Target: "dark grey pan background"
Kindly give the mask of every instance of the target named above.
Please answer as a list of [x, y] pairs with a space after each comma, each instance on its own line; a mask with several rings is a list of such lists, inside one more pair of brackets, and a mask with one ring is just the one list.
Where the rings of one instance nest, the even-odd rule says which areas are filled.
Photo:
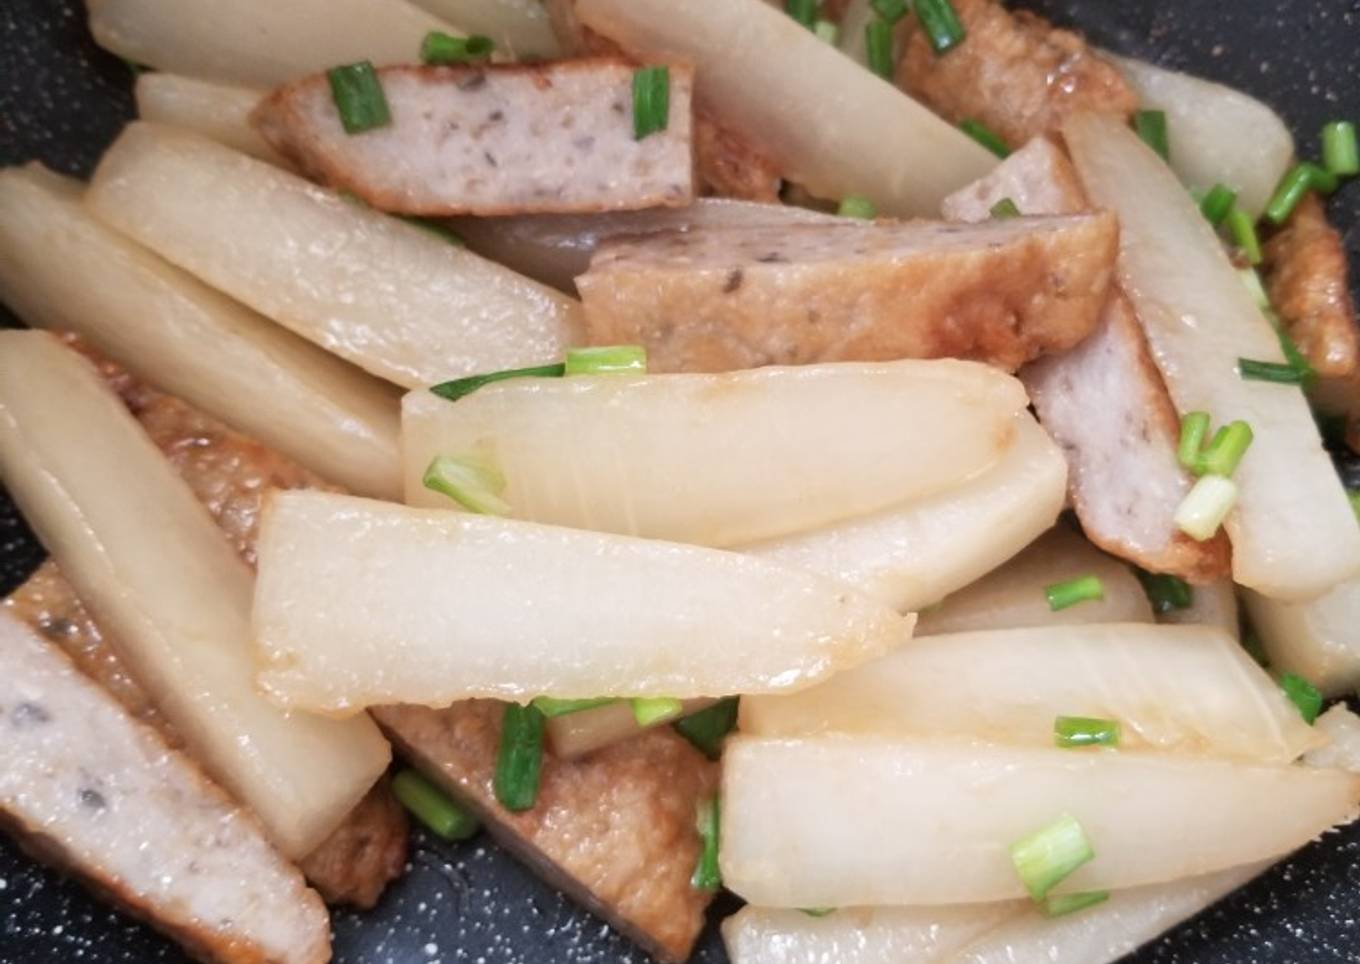
[[[1061, 23], [1078, 25], [1105, 46], [1228, 82], [1270, 102], [1290, 120], [1303, 153], [1316, 152], [1316, 133], [1325, 119], [1360, 116], [1360, 0], [1237, 0], [1031, 0], [1032, 6]], [[489, 840], [482, 837], [454, 849], [417, 840], [408, 874], [372, 913], [336, 915], [336, 960], [364, 964], [415, 962], [642, 962], [643, 955], [600, 923], [530, 876]], [[79, 0], [0, 0], [0, 164], [38, 159], [63, 172], [85, 175], [131, 112], [128, 69], [94, 47], [85, 31]], [[1139, 964], [1258, 962], [1360, 962], [1360, 826], [1313, 845], [1232, 897], [1127, 960]], [[29, 862], [6, 840], [0, 840], [0, 962], [179, 962], [183, 955], [146, 928], [112, 913], [74, 884]], [[42, 559], [42, 553], [0, 490], [0, 592], [10, 591]], [[1333, 217], [1343, 226], [1354, 263], [1360, 236], [1360, 186], [1351, 185], [1332, 204]], [[693, 960], [713, 964], [725, 960], [713, 925]]]

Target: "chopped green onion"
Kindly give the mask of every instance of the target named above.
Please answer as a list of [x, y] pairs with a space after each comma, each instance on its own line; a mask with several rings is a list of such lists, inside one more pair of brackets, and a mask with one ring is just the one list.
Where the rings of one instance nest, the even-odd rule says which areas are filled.
[[871, 220], [876, 217], [876, 208], [872, 201], [865, 197], [857, 195], [849, 195], [841, 200], [837, 212], [839, 216], [860, 219]]
[[679, 699], [669, 698], [635, 698], [631, 700], [633, 716], [638, 726], [646, 728], [675, 718], [683, 714], [683, 704]]
[[1051, 896], [1045, 898], [1040, 907], [1043, 913], [1050, 918], [1062, 916], [1079, 911], [1106, 901], [1110, 895], [1108, 891], [1090, 891], [1071, 894]]
[[1137, 568], [1135, 572], [1155, 613], [1161, 615], [1188, 608], [1193, 604], [1193, 588], [1183, 580], [1171, 574], [1153, 573]]
[[1094, 853], [1079, 822], [1072, 815], [1065, 814], [1053, 823], [1019, 840], [1010, 847], [1010, 856], [1020, 879], [1033, 900], [1042, 902], [1050, 890], [1078, 868], [1093, 859]]
[[544, 716], [536, 707], [510, 703], [505, 705], [493, 784], [494, 796], [506, 809], [517, 812], [532, 808], [536, 800], [540, 779], [543, 754]]
[[1159, 110], [1140, 110], [1134, 114], [1133, 122], [1135, 130], [1140, 139], [1162, 157], [1163, 161], [1169, 161], [1169, 141], [1166, 112]]
[[834, 912], [838, 908], [832, 907], [820, 907], [818, 908], [798, 908], [802, 913], [810, 917], [819, 918], [827, 916]]
[[670, 83], [668, 66], [661, 65], [640, 68], [633, 73], [633, 95], [634, 133], [635, 140], [641, 140], [652, 134], [667, 129], [669, 117], [669, 95]]
[[894, 42], [893, 27], [881, 20], [875, 19], [865, 25], [865, 40], [867, 64], [872, 72], [885, 79], [891, 80], [894, 72], [893, 49]]
[[1348, 500], [1355, 515], [1358, 521], [1360, 521], [1360, 489], [1348, 489], [1346, 491]]
[[699, 802], [696, 819], [696, 826], [701, 838], [702, 847], [700, 856], [691, 879], [691, 886], [699, 890], [712, 891], [717, 890], [722, 883], [718, 860], [721, 813], [720, 800], [717, 796]]
[[1019, 217], [1021, 213], [1013, 200], [1009, 197], [1005, 197], [998, 201], [990, 207], [989, 212], [991, 217], [995, 219], [1006, 219]]
[[816, 18], [818, 4], [818, 0], [786, 0], [785, 8], [787, 13], [795, 20], [807, 28], [812, 29]]
[[1215, 226], [1219, 226], [1234, 208], [1237, 196], [1236, 192], [1220, 183], [1216, 183], [1204, 197], [1200, 203], [1201, 212], [1209, 222]]
[[1054, 723], [1055, 745], [1065, 748], [1081, 747], [1094, 745], [1115, 746], [1119, 743], [1121, 732], [1119, 721], [1108, 719], [1080, 717], [1057, 716]]
[[345, 132], [352, 135], [388, 125], [391, 121], [390, 111], [381, 83], [371, 62], [363, 61], [358, 63], [332, 68], [327, 74], [332, 96]]
[[965, 119], [958, 124], [961, 130], [982, 146], [998, 157], [1003, 159], [1009, 156], [1011, 151], [1002, 138], [981, 122], [974, 119]]
[[434, 385], [429, 389], [432, 393], [451, 401], [456, 401], [470, 394], [485, 385], [499, 381], [525, 377], [562, 377], [565, 372], [565, 363], [553, 364], [515, 369], [465, 377]]
[[1253, 267], [1239, 269], [1238, 273], [1244, 285], [1252, 295], [1255, 302], [1263, 311], [1271, 308], [1269, 297], [1263, 285], [1259, 272]]
[[1249, 214], [1236, 206], [1227, 214], [1226, 223], [1234, 242], [1248, 262], [1253, 266], [1261, 263], [1263, 255], [1255, 224]]
[[832, 46], [836, 46], [839, 40], [840, 28], [835, 22], [823, 19], [818, 19], [813, 26], [813, 33], [822, 41]]
[[1202, 411], [1194, 411], [1182, 416], [1177, 455], [1178, 461], [1186, 469], [1199, 474], [1203, 448], [1210, 425], [1210, 414]]
[[1355, 124], [1349, 121], [1335, 121], [1324, 125], [1321, 136], [1323, 163], [1327, 171], [1335, 175], [1355, 175], [1360, 172], [1360, 143], [1357, 139], [1357, 132]]
[[1219, 429], [1202, 456], [1200, 464], [1200, 474], [1217, 475], [1231, 478], [1254, 437], [1250, 426], [1246, 421], [1237, 420]]
[[735, 726], [738, 709], [738, 698], [732, 697], [722, 700], [698, 712], [677, 721], [673, 724], [674, 729], [697, 749], [710, 759], [716, 760], [720, 757], [724, 738]]
[[647, 369], [646, 349], [638, 345], [619, 345], [568, 349], [566, 356], [564, 374], [568, 376], [619, 373], [645, 373]]
[[428, 65], [448, 65], [486, 59], [493, 52], [495, 45], [493, 40], [487, 36], [473, 35], [466, 37], [458, 37], [438, 31], [430, 31], [425, 36], [421, 45], [420, 56], [422, 62]]
[[1085, 601], [1095, 601], [1104, 599], [1104, 591], [1102, 581], [1096, 575], [1088, 575], [1050, 585], [1045, 588], [1045, 594], [1051, 611], [1059, 611]]
[[1303, 385], [1306, 375], [1290, 364], [1238, 358], [1238, 369], [1240, 377], [1244, 380], [1261, 381], [1289, 385]]
[[890, 24], [894, 24], [907, 14], [909, 10], [907, 0], [870, 0], [870, 5], [874, 11], [881, 19]]
[[1214, 475], [1205, 475], [1200, 477], [1178, 507], [1172, 519], [1179, 529], [1197, 541], [1205, 541], [1213, 537], [1233, 507], [1237, 497], [1237, 487], [1230, 479]]
[[1317, 377], [1316, 371], [1311, 364], [1298, 348], [1279, 319], [1271, 309], [1265, 313], [1275, 329], [1283, 352], [1289, 365], [1298, 373], [1300, 382], [1303, 387], [1308, 388], [1314, 383]]
[[459, 247], [465, 246], [462, 238], [445, 224], [439, 221], [416, 216], [397, 215], [398, 219], [410, 224], [436, 236], [453, 245]]
[[443, 839], [452, 841], [466, 839], [476, 833], [479, 828], [479, 821], [413, 769], [404, 769], [393, 779], [392, 788], [397, 799], [432, 832]]
[[1323, 700], [1321, 693], [1314, 685], [1299, 675], [1292, 673], [1285, 673], [1280, 680], [1280, 685], [1285, 694], [1296, 707], [1306, 723], [1312, 725], [1320, 712]]
[[546, 718], [553, 718], [583, 711], [616, 702], [616, 698], [610, 697], [575, 699], [563, 699], [543, 696], [532, 699], [531, 704]]
[[1326, 194], [1335, 190], [1339, 183], [1336, 176], [1313, 162], [1302, 162], [1297, 164], [1284, 175], [1265, 209], [1264, 216], [1275, 225], [1284, 224], [1306, 192], [1311, 189]]
[[487, 460], [478, 456], [437, 456], [431, 461], [421, 481], [425, 487], [449, 497], [470, 511], [477, 513], [504, 516], [510, 513], [512, 507], [500, 497], [506, 486], [506, 480], [497, 468]]
[[916, 0], [914, 5], [916, 14], [936, 55], [945, 54], [965, 39], [966, 33], [950, 0]]

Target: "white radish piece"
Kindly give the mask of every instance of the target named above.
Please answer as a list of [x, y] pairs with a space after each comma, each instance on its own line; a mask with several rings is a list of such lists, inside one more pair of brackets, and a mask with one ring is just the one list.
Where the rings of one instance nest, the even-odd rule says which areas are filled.
[[721, 106], [723, 119], [746, 133], [770, 155], [785, 176], [821, 198], [835, 200], [853, 194], [868, 197], [882, 215], [935, 217], [943, 197], [987, 173], [997, 161], [985, 149], [881, 78], [848, 59], [781, 10], [756, 0], [677, 4], [670, 0], [577, 0], [577, 12], [583, 24], [615, 41], [636, 58], [649, 61], [680, 61], [694, 64], [698, 99]]
[[263, 90], [208, 81], [192, 77], [157, 71], [141, 73], [135, 82], [134, 93], [139, 119], [190, 130], [242, 153], [283, 165], [282, 160], [250, 123], [249, 116], [266, 94]]
[[185, 740], [193, 755], [232, 795], [255, 811], [284, 855], [299, 859], [326, 838], [387, 768], [390, 747], [367, 716], [341, 721], [283, 712], [255, 691], [250, 619], [252, 575], [196, 498], [89, 363], [46, 332], [0, 332], [0, 474], [29, 523], [116, 646], [120, 658]]
[[327, 478], [361, 494], [395, 499], [400, 493], [399, 402], [393, 389], [286, 331], [202, 283], [92, 218], [80, 201], [80, 184], [35, 167], [0, 171], [0, 296], [28, 325], [79, 334], [100, 351], [153, 384], [201, 408]]
[[541, 695], [572, 699], [617, 696], [688, 698], [798, 689], [889, 651], [909, 638], [913, 621], [822, 577], [717, 550], [573, 530], [449, 511], [417, 509], [327, 493], [275, 492], [266, 503], [257, 547], [259, 571], [254, 613], [262, 690], [286, 707], [344, 715], [375, 704], [402, 703], [441, 706], [466, 698], [491, 697], [522, 701]]
[[1346, 581], [1316, 599], [1293, 603], [1272, 599], [1247, 590], [1242, 590], [1242, 602], [1273, 670], [1296, 673], [1315, 685], [1326, 696], [1338, 696], [1353, 692], [1360, 686], [1360, 582], [1359, 578]]
[[1237, 89], [1133, 59], [1105, 53], [1137, 95], [1143, 108], [1166, 112], [1171, 167], [1188, 188], [1206, 192], [1219, 182], [1239, 192], [1237, 203], [1254, 218], [1259, 216], [1296, 154], [1293, 139], [1285, 123], [1269, 106]]
[[488, 36], [495, 42], [497, 55], [517, 60], [528, 58], [548, 59], [564, 57], [564, 53], [552, 29], [548, 15], [541, 0], [412, 0], [416, 5], [469, 33]]
[[414, 62], [426, 33], [434, 29], [456, 34], [461, 31], [403, 0], [239, 0], [228, 5], [211, 0], [89, 0], [90, 29], [99, 45], [130, 61], [162, 70], [228, 83], [267, 86], [346, 63], [368, 59], [379, 64]]
[[787, 695], [743, 697], [740, 706], [740, 730], [763, 737], [790, 737], [841, 732], [911, 737], [958, 736], [1032, 747], [1053, 747], [1055, 717], [1062, 715], [1116, 720], [1121, 726], [1120, 746], [1286, 764], [1321, 742], [1279, 687], [1230, 636], [1208, 628], [1118, 624], [1001, 630], [922, 637], [882, 659], [842, 673], [820, 685]]
[[375, 375], [410, 388], [458, 376], [559, 360], [576, 335], [580, 308], [576, 301], [483, 259], [424, 230], [343, 199], [296, 176], [187, 132], [142, 122], [131, 124], [103, 157], [86, 201], [99, 219], [266, 316]]
[[1215, 628], [1230, 635], [1235, 639], [1240, 638], [1240, 624], [1236, 591], [1231, 581], [1224, 579], [1210, 584], [1190, 587], [1192, 594], [1191, 603], [1187, 608], [1173, 609], [1157, 615], [1157, 622], [1178, 625], [1199, 625]]
[[[1153, 615], [1144, 590], [1126, 565], [1092, 546], [1083, 536], [1060, 524], [1005, 564], [920, 615], [917, 630], [920, 636], [981, 630], [1098, 623], [1153, 622]], [[1095, 576], [1102, 583], [1103, 599], [1083, 601], [1055, 612], [1051, 609], [1046, 592], [1047, 587], [1086, 576]]]
[[1343, 704], [1336, 704], [1317, 717], [1314, 727], [1328, 739], [1328, 743], [1305, 754], [1304, 761], [1307, 765], [1322, 768], [1332, 767], [1360, 773], [1360, 717]]
[[[631, 701], [623, 700], [546, 719], [545, 732], [555, 754], [568, 759], [577, 757], [617, 742], [637, 736], [647, 728], [638, 724]], [[669, 723], [712, 705], [715, 701], [711, 699], [684, 700], [679, 717], [668, 718], [660, 722]]]
[[934, 604], [1000, 565], [1053, 525], [1062, 508], [1066, 492], [1067, 466], [1060, 450], [1031, 416], [1022, 414], [1016, 417], [1014, 443], [990, 470], [950, 490], [816, 530], [738, 547], [741, 551], [775, 563], [825, 573], [904, 612]]
[[1239, 358], [1283, 362], [1279, 340], [1234, 269], [1214, 231], [1188, 193], [1161, 159], [1116, 117], [1087, 113], [1070, 117], [1064, 128], [1066, 140], [1093, 204], [1116, 211], [1121, 225], [1118, 271], [1125, 292], [1132, 301], [1178, 411], [1208, 411], [1217, 425], [1244, 419], [1253, 429], [1254, 441], [1233, 477], [1241, 496], [1225, 525], [1232, 543], [1234, 581], [1275, 599], [1311, 599], [1360, 572], [1360, 531], [1302, 393], [1296, 387], [1243, 379], [1237, 371]]
[[725, 885], [752, 904], [775, 907], [828, 907], [888, 904], [928, 905], [1007, 900], [1027, 893], [1008, 852], [1012, 844], [1068, 815], [1078, 821], [1096, 856], [1056, 885], [1054, 894], [1132, 887], [1217, 871], [1284, 855], [1335, 825], [1353, 819], [1360, 794], [1360, 776], [1340, 771], [1128, 752], [1012, 748], [957, 741], [835, 736], [804, 739], [762, 739], [743, 736], [728, 740], [724, 752], [720, 867]]
[[1018, 380], [978, 363], [947, 360], [775, 367], [719, 374], [612, 375], [513, 379], [490, 384], [453, 403], [424, 389], [409, 393], [403, 401], [402, 434], [407, 503], [445, 509], [454, 503], [423, 485], [422, 476], [434, 458], [485, 451], [507, 482], [502, 496], [515, 518], [592, 530], [724, 547], [811, 529], [950, 489], [993, 467], [1011, 445], [1016, 415], [1023, 411], [1027, 399]]

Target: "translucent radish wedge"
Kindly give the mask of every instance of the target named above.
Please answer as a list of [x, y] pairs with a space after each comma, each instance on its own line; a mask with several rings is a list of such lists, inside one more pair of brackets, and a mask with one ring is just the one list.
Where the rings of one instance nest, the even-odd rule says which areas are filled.
[[1343, 704], [1336, 704], [1320, 715], [1315, 722], [1316, 729], [1325, 735], [1329, 742], [1325, 745], [1309, 752], [1303, 760], [1307, 765], [1318, 767], [1335, 767], [1360, 774], [1360, 717]]
[[1242, 602], [1273, 670], [1301, 675], [1328, 696], [1339, 696], [1355, 691], [1360, 685], [1360, 579], [1351, 579], [1313, 600], [1294, 603], [1271, 599], [1247, 590], [1242, 591]]
[[843, 673], [820, 685], [791, 695], [743, 697], [740, 708], [741, 731], [771, 737], [843, 732], [913, 736], [959, 736], [1033, 747], [1053, 747], [1055, 717], [1062, 715], [1118, 720], [1122, 730], [1120, 746], [1286, 764], [1322, 742], [1275, 683], [1229, 635], [1208, 628], [1118, 624], [985, 631], [919, 638], [887, 657]]
[[469, 33], [489, 36], [496, 44], [498, 53], [518, 59], [561, 58], [564, 53], [552, 29], [548, 15], [540, 0], [412, 0], [416, 5]]
[[424, 473], [435, 457], [486, 451], [506, 480], [505, 498], [516, 518], [571, 527], [723, 547], [811, 529], [953, 488], [993, 467], [1010, 447], [1016, 415], [1023, 411], [1027, 399], [1019, 381], [978, 363], [951, 361], [904, 361], [767, 368], [721, 374], [523, 378], [494, 383], [453, 402], [419, 389], [403, 401], [402, 431], [406, 499], [411, 505], [445, 508], [453, 503], [423, 484]]
[[260, 89], [223, 84], [175, 74], [153, 71], [138, 75], [134, 88], [138, 117], [144, 120], [193, 131], [240, 152], [279, 164], [284, 163], [249, 122], [249, 116], [267, 92]]
[[742, 736], [728, 741], [724, 754], [721, 868], [725, 885], [752, 904], [775, 907], [825, 907], [875, 905], [928, 905], [1007, 900], [1024, 896], [1025, 889], [1009, 856], [1010, 845], [1067, 814], [1079, 822], [1096, 856], [1056, 885], [1053, 894], [1122, 888], [1163, 882], [1279, 857], [1354, 816], [1360, 795], [1360, 777], [1346, 772], [1139, 753], [1012, 748], [959, 741], [836, 736], [804, 739], [762, 739]]
[[909, 638], [913, 621], [827, 579], [733, 553], [438, 510], [426, 510], [318, 492], [278, 492], [265, 506], [258, 545], [259, 573], [254, 615], [261, 660], [258, 684], [282, 706], [344, 715], [374, 704], [402, 703], [441, 706], [474, 696], [524, 701], [540, 695], [572, 699], [617, 696], [688, 698], [798, 689], [889, 651]]
[[1179, 412], [1208, 411], [1217, 425], [1244, 419], [1253, 429], [1254, 441], [1233, 477], [1241, 494], [1225, 525], [1232, 543], [1234, 580], [1272, 598], [1295, 600], [1313, 598], [1360, 572], [1360, 531], [1303, 395], [1296, 387], [1242, 379], [1238, 371], [1239, 358], [1283, 362], [1279, 340], [1238, 275], [1213, 229], [1172, 171], [1116, 117], [1085, 113], [1072, 116], [1063, 128], [1066, 140], [1093, 204], [1116, 211], [1121, 221], [1119, 276], [1145, 330], [1156, 361]]
[[[554, 752], [560, 757], [569, 758], [577, 757], [617, 742], [639, 735], [645, 728], [638, 723], [630, 701], [619, 701], [592, 708], [549, 718], [545, 724], [545, 731]], [[713, 699], [684, 700], [681, 716], [687, 716], [713, 704]], [[663, 722], [673, 722], [670, 717]]]

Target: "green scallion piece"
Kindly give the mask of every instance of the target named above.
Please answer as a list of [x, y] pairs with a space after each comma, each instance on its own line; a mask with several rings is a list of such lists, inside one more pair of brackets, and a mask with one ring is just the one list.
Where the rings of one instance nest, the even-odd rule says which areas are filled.
[[470, 376], [434, 385], [429, 389], [432, 393], [451, 401], [457, 401], [484, 386], [499, 381], [525, 377], [540, 377], [545, 378], [562, 377], [565, 373], [564, 362], [546, 365], [507, 370], [492, 373]]
[[1093, 859], [1094, 853], [1079, 822], [1072, 815], [1065, 814], [1053, 823], [1019, 840], [1010, 847], [1010, 856], [1020, 879], [1034, 901], [1043, 901], [1050, 890], [1078, 868]]
[[486, 59], [494, 51], [495, 43], [491, 38], [479, 35], [459, 37], [438, 31], [430, 31], [425, 36], [421, 45], [420, 56], [422, 63], [429, 65], [447, 65], [464, 63]]
[[906, 0], [870, 0], [870, 5], [874, 11], [881, 19], [890, 24], [895, 24], [909, 12], [909, 6]]
[[838, 908], [830, 907], [820, 907], [818, 908], [799, 908], [800, 912], [810, 917], [819, 918], [827, 916], [834, 912]]
[[1204, 197], [1200, 203], [1201, 212], [1209, 222], [1215, 226], [1222, 224], [1234, 207], [1238, 193], [1220, 183], [1216, 183]]
[[633, 95], [634, 135], [636, 140], [641, 140], [654, 133], [665, 130], [668, 125], [670, 80], [668, 67], [663, 65], [641, 67], [633, 73]]
[[576, 699], [563, 699], [543, 696], [532, 699], [531, 704], [546, 718], [553, 718], [583, 711], [616, 702], [616, 698], [611, 697]]
[[1226, 224], [1233, 241], [1251, 266], [1261, 264], [1263, 255], [1255, 223], [1249, 214], [1237, 207], [1233, 207], [1226, 217]]
[[991, 217], [995, 219], [1007, 219], [1019, 217], [1021, 213], [1018, 208], [1013, 199], [1006, 197], [998, 201], [990, 207], [989, 212]]
[[817, 16], [818, 0], [786, 0], [785, 9], [788, 15], [808, 29], [812, 29]]
[[1169, 139], [1166, 113], [1160, 110], [1140, 110], [1134, 114], [1133, 121], [1135, 131], [1141, 140], [1161, 156], [1163, 160], [1169, 161]]
[[1337, 188], [1339, 181], [1336, 176], [1313, 162], [1300, 162], [1285, 173], [1263, 212], [1266, 219], [1277, 225], [1284, 224], [1306, 192], [1311, 189], [1323, 194], [1329, 194]]
[[867, 64], [871, 71], [884, 79], [891, 80], [894, 72], [893, 51], [894, 40], [892, 26], [881, 20], [873, 19], [865, 27], [865, 39]]
[[914, 5], [916, 14], [935, 54], [942, 55], [961, 43], [966, 38], [966, 32], [950, 0], [916, 0]]
[[1071, 894], [1059, 895], [1046, 897], [1039, 907], [1046, 916], [1052, 918], [1077, 912], [1106, 901], [1110, 895], [1108, 891], [1091, 891]]
[[1285, 673], [1280, 680], [1280, 685], [1286, 695], [1295, 705], [1303, 719], [1310, 725], [1314, 723], [1321, 709], [1323, 698], [1319, 690], [1303, 677], [1293, 673]]
[[1203, 448], [1210, 426], [1210, 414], [1202, 411], [1194, 411], [1182, 416], [1177, 454], [1178, 462], [1187, 469], [1199, 475]]
[[390, 124], [391, 118], [389, 107], [379, 78], [371, 62], [363, 61], [358, 63], [332, 68], [327, 75], [332, 94], [343, 128], [347, 134], [354, 135]]
[[506, 486], [504, 475], [488, 460], [476, 455], [464, 456], [437, 456], [431, 461], [421, 481], [425, 487], [449, 497], [470, 511], [481, 514], [504, 516], [510, 513], [512, 507], [500, 497]]
[[870, 199], [857, 195], [849, 195], [841, 200], [837, 212], [838, 216], [868, 220], [876, 218], [876, 207]]
[[836, 46], [839, 42], [840, 30], [839, 26], [834, 22], [823, 19], [818, 19], [813, 26], [813, 33], [822, 41], [832, 46]]
[[1301, 386], [1309, 389], [1317, 379], [1317, 372], [1292, 339], [1278, 316], [1271, 308], [1265, 308], [1264, 313], [1274, 328], [1287, 364], [1298, 373]]
[[544, 716], [536, 707], [510, 703], [505, 705], [493, 784], [494, 795], [501, 805], [514, 812], [531, 809], [535, 803], [540, 781], [543, 754]]
[[1155, 613], [1161, 615], [1189, 608], [1193, 603], [1193, 588], [1185, 581], [1173, 575], [1160, 573], [1153, 573], [1137, 568], [1135, 572]]
[[439, 221], [417, 216], [397, 215], [398, 219], [410, 224], [438, 237], [448, 243], [458, 247], [465, 247], [463, 239], [445, 224]]
[[393, 779], [392, 788], [395, 796], [423, 825], [440, 838], [451, 841], [467, 839], [477, 832], [480, 825], [477, 819], [455, 803], [445, 794], [416, 771], [411, 769], [404, 769]]
[[1268, 295], [1261, 280], [1259, 272], [1253, 267], [1238, 269], [1238, 274], [1244, 285], [1251, 294], [1255, 303], [1264, 311], [1268, 311], [1271, 307]]
[[1203, 475], [1196, 482], [1177, 508], [1173, 516], [1173, 521], [1179, 529], [1197, 541], [1206, 541], [1214, 536], [1235, 504], [1238, 492], [1237, 487], [1231, 479], [1215, 475]]
[[1009, 156], [1011, 151], [1002, 138], [981, 122], [974, 119], [965, 119], [958, 124], [959, 128], [982, 146], [998, 157], [1003, 159]]
[[568, 349], [566, 356], [564, 374], [568, 376], [619, 373], [641, 374], [647, 372], [647, 357], [645, 348], [639, 345], [620, 345]]
[[1045, 594], [1051, 611], [1059, 611], [1085, 601], [1095, 601], [1104, 599], [1103, 584], [1098, 576], [1087, 575], [1063, 582], [1050, 585], [1045, 588]]
[[1216, 432], [1212, 441], [1202, 455], [1200, 465], [1200, 473], [1231, 477], [1235, 472], [1252, 441], [1254, 436], [1250, 426], [1246, 421], [1236, 420], [1222, 427]]
[[696, 824], [702, 843], [701, 853], [691, 879], [691, 886], [698, 890], [715, 891], [720, 887], [722, 882], [718, 859], [721, 812], [720, 800], [717, 796], [700, 802], [697, 809]]
[[669, 698], [633, 698], [631, 702], [633, 715], [638, 726], [645, 728], [677, 718], [683, 713], [683, 704], [679, 699]]
[[1358, 522], [1360, 522], [1360, 489], [1348, 489], [1346, 491], [1348, 500], [1353, 512], [1356, 517]]
[[1057, 716], [1054, 723], [1054, 732], [1055, 742], [1058, 747], [1069, 748], [1092, 746], [1118, 746], [1122, 728], [1117, 720], [1081, 717]]
[[673, 728], [708, 758], [716, 761], [720, 757], [725, 736], [735, 727], [738, 710], [738, 697], [729, 697], [675, 722]]
[[1287, 385], [1301, 386], [1305, 380], [1305, 374], [1290, 364], [1238, 358], [1238, 369], [1240, 377], [1244, 380], [1261, 381]]
[[1360, 173], [1360, 142], [1357, 138], [1357, 130], [1355, 124], [1349, 121], [1333, 121], [1323, 127], [1321, 135], [1323, 164], [1327, 171], [1337, 176], [1352, 176]]

